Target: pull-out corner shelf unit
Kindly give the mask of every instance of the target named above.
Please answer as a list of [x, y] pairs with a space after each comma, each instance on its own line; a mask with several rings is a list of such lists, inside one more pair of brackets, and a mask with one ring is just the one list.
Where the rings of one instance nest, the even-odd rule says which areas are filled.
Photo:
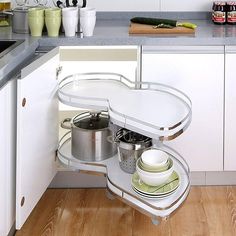
[[191, 101], [184, 93], [171, 87], [162, 84], [143, 82], [132, 82], [120, 74], [106, 73], [87, 73], [85, 74], [75, 74], [67, 77], [60, 82], [58, 92], [59, 100], [63, 103], [74, 107], [98, 110], [105, 110], [109, 112], [110, 120], [116, 125], [140, 133], [153, 139], [156, 146], [166, 152], [172, 157], [174, 165], [174, 169], [178, 174], [180, 178], [180, 184], [177, 190], [170, 195], [157, 199], [147, 199], [134, 192], [131, 185], [131, 179], [132, 175], [124, 172], [120, 169], [117, 155], [105, 160], [98, 162], [87, 162], [81, 161], [73, 157], [71, 153], [71, 139], [70, 132], [63, 136], [59, 144], [58, 153], [58, 160], [65, 166], [75, 170], [83, 170], [103, 173], [107, 178], [107, 187], [109, 191], [125, 202], [142, 212], [152, 217], [154, 224], [159, 217], [167, 217], [183, 203], [187, 196], [190, 188], [189, 175], [189, 167], [185, 160], [174, 150], [163, 144], [163, 140], [171, 140], [181, 135], [191, 122]]

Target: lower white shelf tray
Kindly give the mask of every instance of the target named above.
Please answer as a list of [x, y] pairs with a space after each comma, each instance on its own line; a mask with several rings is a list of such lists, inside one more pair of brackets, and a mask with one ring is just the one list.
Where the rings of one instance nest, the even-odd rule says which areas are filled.
[[118, 196], [122, 200], [144, 213], [150, 216], [155, 217], [167, 217], [183, 203], [187, 196], [190, 190], [189, 173], [188, 167], [186, 163], [178, 153], [171, 149], [166, 146], [162, 146], [162, 149], [172, 155], [174, 165], [174, 169], [180, 177], [180, 184], [176, 191], [172, 194], [164, 198], [156, 199], [148, 199], [144, 198], [132, 190], [131, 181], [132, 174], [126, 173], [120, 169], [118, 157], [117, 155], [103, 161], [97, 162], [87, 162], [81, 161], [75, 158], [71, 154], [71, 144], [70, 133], [62, 138], [58, 151], [58, 159], [64, 166], [73, 170], [78, 170], [91, 171], [103, 173], [107, 176], [107, 185], [108, 189]]

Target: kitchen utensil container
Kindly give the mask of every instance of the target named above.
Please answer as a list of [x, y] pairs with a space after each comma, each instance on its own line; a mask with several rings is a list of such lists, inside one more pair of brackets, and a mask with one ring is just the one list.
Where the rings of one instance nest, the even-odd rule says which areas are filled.
[[124, 171], [131, 174], [135, 172], [136, 168], [136, 162], [140, 157], [145, 149], [151, 146], [152, 146], [152, 139], [143, 135], [137, 133], [123, 128], [117, 132], [115, 137], [115, 141], [117, 144], [118, 153], [119, 161], [120, 168]]
[[25, 34], [29, 33], [28, 18], [28, 7], [23, 6], [21, 7], [17, 7], [12, 10], [8, 10], [3, 12], [3, 14], [7, 15], [12, 17], [12, 29], [13, 33]]

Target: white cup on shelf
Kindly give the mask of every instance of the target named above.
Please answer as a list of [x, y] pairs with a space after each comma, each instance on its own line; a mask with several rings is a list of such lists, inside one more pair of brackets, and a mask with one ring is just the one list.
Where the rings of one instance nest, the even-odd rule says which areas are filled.
[[88, 37], [92, 36], [95, 27], [96, 21], [96, 12], [95, 8], [91, 8], [87, 7], [85, 8], [81, 8], [80, 11], [80, 24], [83, 34], [83, 36]]
[[96, 16], [96, 9], [94, 8], [88, 7], [84, 7], [86, 8], [80, 8], [80, 16]]
[[71, 37], [75, 36], [78, 25], [78, 21], [79, 11], [77, 7], [71, 7], [67, 8], [63, 8], [62, 11], [62, 19], [63, 27], [65, 32], [65, 36], [67, 37]]

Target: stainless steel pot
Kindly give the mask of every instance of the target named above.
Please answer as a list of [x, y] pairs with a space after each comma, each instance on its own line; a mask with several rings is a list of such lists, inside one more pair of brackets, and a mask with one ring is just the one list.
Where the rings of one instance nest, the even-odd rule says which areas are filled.
[[[80, 160], [87, 161], [100, 161], [108, 158], [114, 156], [117, 152], [116, 144], [108, 141], [108, 137], [112, 136], [112, 132], [108, 125], [110, 125], [109, 120], [109, 116], [107, 112], [86, 112], [73, 117], [72, 119], [68, 118], [62, 121], [61, 126], [62, 127], [67, 129], [71, 129], [71, 133], [72, 145], [71, 150], [74, 157]], [[69, 125], [65, 124], [69, 122]]]
[[12, 15], [12, 30], [14, 33], [25, 34], [29, 33], [28, 18], [28, 7], [18, 7], [16, 8], [8, 11], [4, 11], [4, 14], [11, 15]]
[[135, 132], [122, 128], [116, 134], [114, 142], [117, 143], [119, 162], [120, 168], [124, 171], [131, 174], [135, 172], [136, 168], [136, 162], [138, 159], [142, 154], [144, 150], [152, 146], [152, 139], [150, 138]]

